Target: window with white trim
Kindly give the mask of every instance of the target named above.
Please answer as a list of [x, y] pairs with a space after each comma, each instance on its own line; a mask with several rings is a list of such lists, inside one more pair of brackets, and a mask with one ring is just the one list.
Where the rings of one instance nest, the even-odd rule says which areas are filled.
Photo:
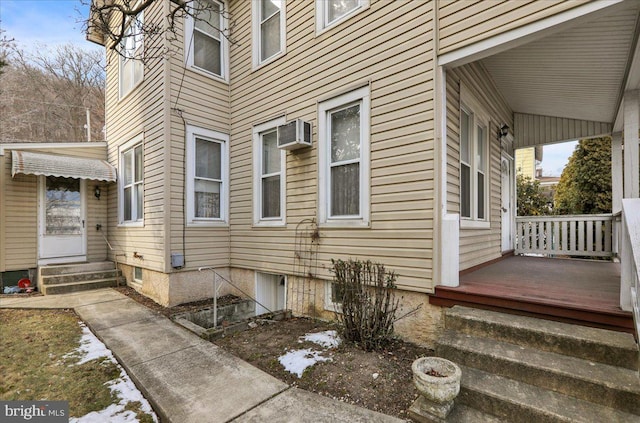
[[369, 7], [370, 0], [316, 0], [316, 31], [319, 32], [336, 24], [343, 20], [360, 12]]
[[228, 211], [228, 146], [229, 138], [227, 134], [195, 127], [187, 126], [187, 133], [187, 190], [186, 194], [187, 208], [187, 224], [226, 223]]
[[277, 126], [286, 123], [284, 117], [254, 127], [253, 131], [254, 149], [254, 224], [269, 226], [284, 225], [286, 212], [286, 151], [277, 147]]
[[362, 88], [323, 102], [319, 106], [319, 208], [320, 223], [369, 225], [369, 176], [370, 172], [369, 153], [369, 129], [370, 101], [369, 86]]
[[460, 213], [461, 219], [476, 221], [488, 222], [487, 216], [488, 202], [488, 137], [487, 122], [480, 112], [473, 110], [470, 106], [463, 104], [460, 110]]
[[119, 49], [119, 95], [121, 99], [123, 97], [142, 81], [144, 74], [143, 53], [144, 53], [143, 32], [143, 11], [136, 16], [129, 19]]
[[123, 146], [120, 150], [120, 178], [119, 189], [120, 193], [119, 200], [120, 224], [142, 224], [144, 216], [144, 172], [143, 151], [142, 134]]
[[223, 32], [226, 26], [225, 3], [213, 0], [194, 0], [192, 10], [194, 16], [187, 16], [185, 33], [189, 35], [185, 39], [185, 52], [187, 52], [186, 63], [188, 67], [207, 75], [227, 79], [228, 70], [228, 44]]
[[140, 267], [134, 266], [133, 269], [133, 281], [140, 283], [144, 282], [143, 281], [143, 269]]
[[252, 2], [253, 28], [253, 63], [254, 67], [258, 66], [263, 63], [269, 62], [285, 52], [286, 24], [286, 13], [285, 0], [258, 0]]

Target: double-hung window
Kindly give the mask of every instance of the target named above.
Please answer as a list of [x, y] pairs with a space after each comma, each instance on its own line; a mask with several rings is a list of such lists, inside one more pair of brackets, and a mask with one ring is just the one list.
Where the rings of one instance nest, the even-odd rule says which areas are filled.
[[369, 87], [367, 86], [321, 103], [319, 107], [319, 194], [319, 211], [320, 223], [342, 225], [368, 225], [369, 221], [369, 116], [370, 102]]
[[188, 16], [186, 25], [185, 52], [187, 52], [187, 66], [209, 75], [227, 79], [227, 41], [223, 33], [226, 20], [224, 14], [226, 4], [213, 0], [194, 0], [191, 12], [192, 16]]
[[120, 198], [119, 207], [121, 224], [142, 224], [144, 215], [144, 178], [143, 149], [142, 136], [138, 136], [125, 145], [120, 151]]
[[188, 126], [187, 131], [188, 142], [187, 149], [187, 194], [187, 223], [191, 224], [226, 223], [228, 201], [228, 135], [214, 131]]
[[286, 16], [285, 0], [259, 0], [252, 2], [253, 26], [253, 63], [254, 67], [258, 66], [263, 63], [270, 61], [285, 52]]
[[463, 103], [460, 110], [460, 213], [463, 227], [466, 222], [474, 221], [479, 222], [481, 226], [488, 225], [488, 141], [487, 120], [476, 104], [474, 111], [474, 100], [468, 99], [468, 103]]
[[320, 32], [355, 14], [360, 12], [369, 7], [369, 0], [316, 0], [316, 31]]
[[142, 81], [144, 68], [143, 59], [143, 52], [144, 48], [143, 37], [143, 13], [141, 12], [136, 16], [129, 19], [120, 45], [119, 54], [119, 97], [123, 97]]
[[253, 131], [254, 147], [254, 224], [265, 226], [281, 226], [285, 224], [286, 202], [286, 151], [277, 147], [277, 126], [285, 123], [285, 119], [281, 118], [254, 127]]

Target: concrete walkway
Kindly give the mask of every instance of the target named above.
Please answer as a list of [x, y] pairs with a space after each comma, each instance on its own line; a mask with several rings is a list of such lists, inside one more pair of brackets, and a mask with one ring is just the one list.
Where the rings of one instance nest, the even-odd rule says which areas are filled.
[[0, 308], [73, 308], [80, 317], [111, 350], [152, 405], [162, 421], [179, 423], [198, 422], [401, 422], [402, 420], [334, 400], [290, 386], [202, 339], [171, 321], [112, 289], [103, 289], [69, 294], [32, 297], [0, 298]]

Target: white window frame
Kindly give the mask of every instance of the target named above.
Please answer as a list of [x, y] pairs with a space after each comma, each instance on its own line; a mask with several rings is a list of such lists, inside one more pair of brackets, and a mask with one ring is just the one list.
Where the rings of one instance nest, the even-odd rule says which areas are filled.
[[[462, 187], [462, 163], [470, 168], [470, 216], [462, 216], [462, 198], [460, 198], [460, 228], [477, 228], [486, 229], [490, 228], [490, 161], [490, 146], [489, 137], [490, 119], [478, 100], [468, 92], [468, 90], [461, 84], [461, 94], [460, 117], [463, 111], [469, 116], [471, 130], [469, 134], [469, 153], [470, 163], [463, 162], [462, 157], [459, 160], [460, 164], [459, 179]], [[478, 155], [478, 143], [479, 127], [483, 132], [484, 160], [484, 194], [483, 198], [484, 206], [484, 216], [480, 218], [478, 199], [479, 183], [479, 179], [478, 175], [481, 171], [481, 159]], [[459, 124], [461, 125], [461, 116]], [[462, 144], [462, 138], [459, 143]]]
[[325, 281], [325, 289], [324, 308], [325, 310], [332, 311], [338, 313], [342, 313], [342, 302], [337, 302], [333, 300], [333, 287], [336, 283], [332, 281]]
[[[185, 55], [185, 66], [193, 71], [211, 78], [221, 80], [225, 82], [229, 82], [229, 46], [228, 41], [224, 34], [228, 25], [228, 20], [225, 13], [221, 13], [220, 20], [221, 33], [220, 38], [221, 46], [220, 44], [221, 75], [212, 72], [194, 65], [194, 32], [196, 30], [193, 16], [187, 15], [185, 19], [185, 34], [184, 39], [185, 45], [184, 49]], [[226, 1], [216, 0], [201, 0], [207, 2], [219, 4], [221, 12], [228, 11]]]
[[[143, 270], [141, 267], [137, 266], [133, 266], [132, 273], [132, 280], [137, 283], [141, 284], [143, 281]], [[140, 278], [138, 278], [136, 277], [136, 273], [139, 269], [140, 273]]]
[[271, 130], [275, 130], [278, 126], [286, 123], [285, 116], [253, 127], [253, 161], [254, 177], [253, 202], [254, 206], [253, 210], [254, 218], [253, 222], [255, 226], [286, 226], [286, 150], [280, 150], [280, 160], [280, 217], [264, 218], [262, 216], [262, 134]]
[[[144, 65], [143, 61], [144, 51], [144, 36], [142, 31], [142, 27], [144, 23], [144, 15], [141, 11], [136, 17], [130, 17], [125, 29], [125, 34], [121, 42], [118, 61], [118, 74], [119, 100], [125, 97], [131, 92], [144, 80]], [[130, 62], [133, 64], [130, 68], [131, 76], [130, 74], [131, 85], [126, 88], [123, 84], [123, 74], [125, 65]], [[139, 33], [130, 34], [130, 31], [137, 25]], [[132, 50], [126, 49], [126, 44], [130, 42], [134, 46]], [[135, 80], [136, 71], [139, 67], [140, 73], [139, 80]]]
[[[120, 146], [118, 150], [119, 169], [118, 188], [118, 214], [119, 226], [144, 227], [144, 181], [145, 177], [144, 160], [144, 145], [143, 134], [139, 134], [128, 142]], [[131, 200], [132, 216], [135, 216], [135, 219], [129, 220], [124, 220], [124, 192], [125, 188], [124, 173], [124, 155], [128, 152], [133, 150], [139, 146], [142, 147], [142, 180], [133, 184], [134, 185], [141, 184], [143, 195], [142, 201], [143, 207], [141, 218], [137, 208], [137, 201], [134, 201], [134, 195]], [[135, 176], [135, 152], [132, 156], [133, 163], [132, 170]]]
[[[370, 88], [368, 85], [319, 103], [318, 118], [318, 162], [319, 166], [318, 191], [319, 195], [318, 208], [319, 223], [324, 226], [333, 226], [368, 227], [370, 222]], [[360, 157], [358, 161], [360, 165], [360, 183], [359, 190], [360, 194], [359, 215], [347, 216], [330, 216], [330, 198], [331, 136], [330, 121], [329, 117], [331, 113], [351, 106], [360, 103]]]
[[266, 0], [256, 0], [252, 2], [252, 45], [253, 43], [252, 54], [253, 68], [256, 68], [274, 61], [286, 53], [286, 0], [282, 0], [282, 6], [280, 10], [280, 50], [276, 53], [266, 58], [261, 58], [261, 49], [262, 33], [261, 29], [263, 21], [261, 14], [261, 2]]
[[347, 19], [370, 8], [370, 0], [358, 0], [358, 5], [353, 9], [342, 16], [330, 22], [328, 20], [328, 4], [327, 0], [316, 0], [316, 6], [315, 10], [316, 18], [316, 35], [317, 35], [337, 25]]
[[[186, 180], [186, 226], [224, 226], [228, 225], [229, 190], [229, 135], [221, 132], [206, 129], [190, 125], [187, 125]], [[195, 194], [195, 162], [196, 156], [195, 152], [196, 138], [219, 143], [221, 144], [221, 178], [222, 176], [220, 191], [220, 217], [211, 218], [195, 217], [195, 208], [194, 204]]]

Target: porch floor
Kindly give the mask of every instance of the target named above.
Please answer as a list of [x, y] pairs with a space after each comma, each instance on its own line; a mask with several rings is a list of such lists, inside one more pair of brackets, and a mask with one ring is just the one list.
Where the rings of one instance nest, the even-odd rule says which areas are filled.
[[511, 256], [461, 275], [459, 288], [436, 286], [435, 293], [430, 298], [430, 304], [445, 306], [461, 305], [503, 311], [592, 326], [632, 332], [633, 328], [632, 314], [621, 310], [619, 306], [620, 284], [620, 265], [613, 262], [516, 256]]

